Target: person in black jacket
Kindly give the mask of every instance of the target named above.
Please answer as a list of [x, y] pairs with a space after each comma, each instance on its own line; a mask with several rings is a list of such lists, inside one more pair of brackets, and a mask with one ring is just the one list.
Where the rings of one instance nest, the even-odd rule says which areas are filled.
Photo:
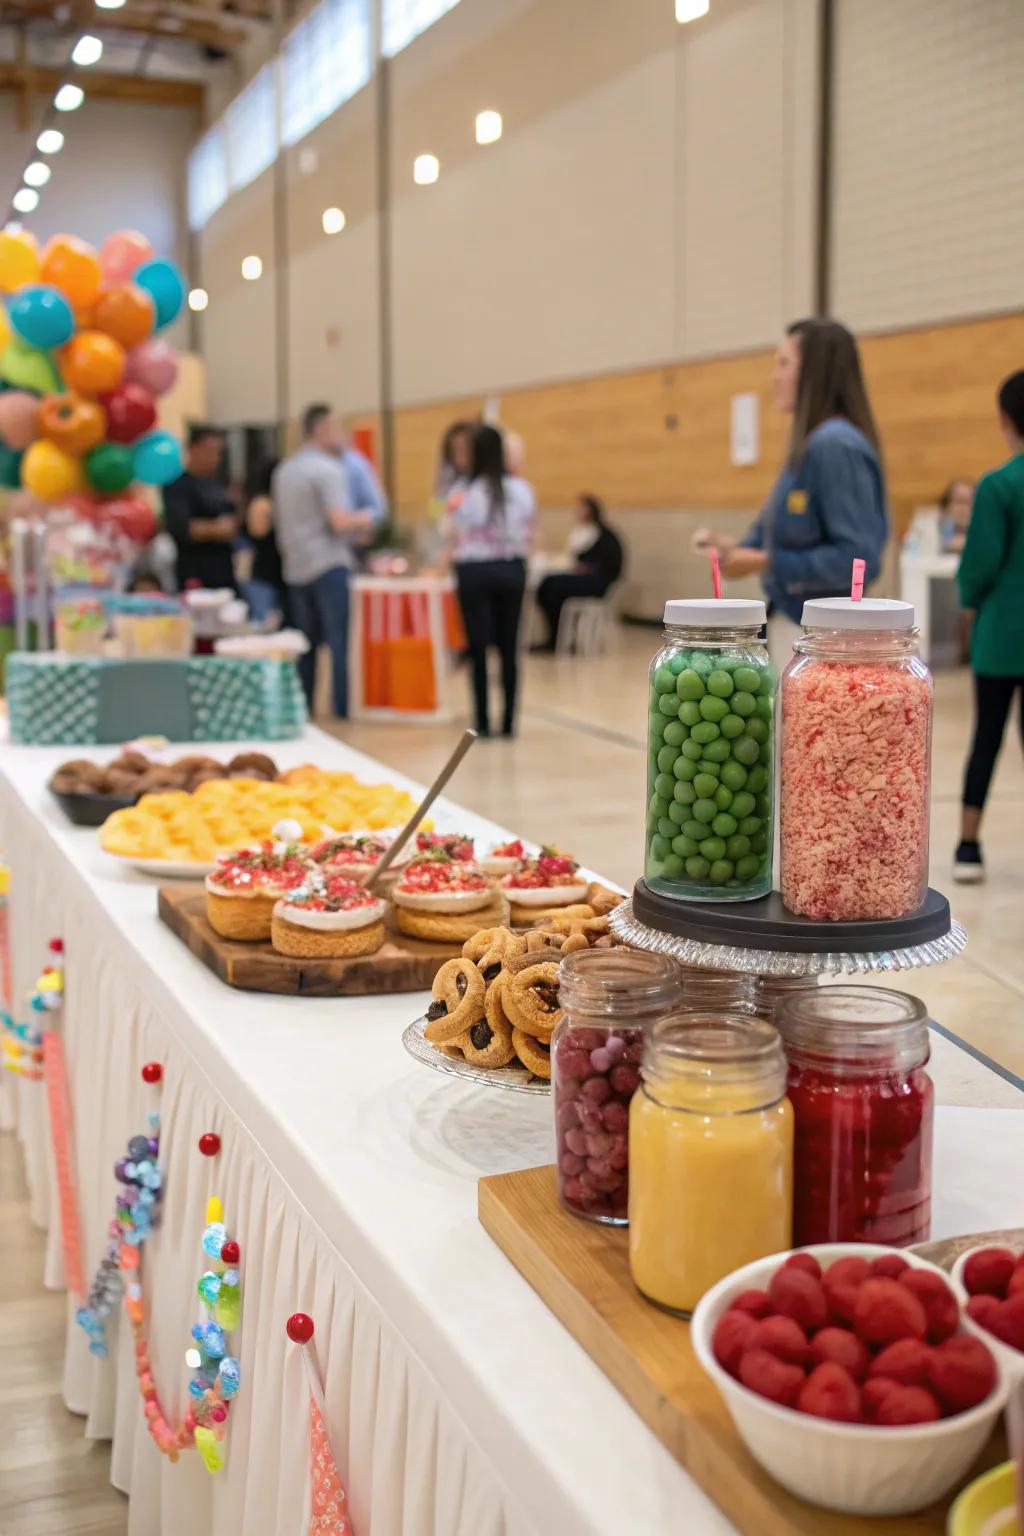
[[573, 570], [544, 577], [537, 591], [537, 602], [547, 618], [549, 629], [547, 641], [534, 649], [550, 652], [555, 650], [561, 611], [566, 600], [572, 597], [603, 597], [622, 574], [624, 559], [623, 546], [618, 536], [605, 521], [602, 503], [593, 495], [581, 494], [577, 502], [576, 522], [570, 535], [569, 546], [576, 563]]

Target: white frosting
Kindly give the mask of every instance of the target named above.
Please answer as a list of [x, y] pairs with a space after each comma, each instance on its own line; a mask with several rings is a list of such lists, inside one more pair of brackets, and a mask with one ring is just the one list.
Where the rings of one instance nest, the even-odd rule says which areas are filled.
[[517, 906], [552, 907], [584, 902], [588, 891], [588, 884], [559, 885], [548, 887], [526, 887], [522, 888], [506, 885], [503, 888], [509, 900]]
[[238, 887], [219, 884], [215, 873], [206, 876], [205, 887], [209, 893], [231, 898], [252, 899], [257, 897], [274, 898], [286, 895], [291, 887], [276, 885], [269, 881], [263, 884], [246, 887]]
[[516, 872], [524, 860], [516, 857], [488, 855], [480, 861], [480, 867], [489, 873], [501, 876]]
[[340, 931], [357, 929], [368, 926], [383, 919], [386, 909], [386, 903], [378, 900], [372, 904], [352, 909], [333, 911], [322, 911], [296, 905], [284, 900], [277, 902], [273, 916], [295, 926], [324, 931]]
[[396, 904], [410, 909], [441, 912], [472, 911], [486, 906], [492, 899], [493, 891], [491, 887], [480, 890], [464, 890], [429, 892], [406, 892], [399, 886], [392, 892], [392, 899]]

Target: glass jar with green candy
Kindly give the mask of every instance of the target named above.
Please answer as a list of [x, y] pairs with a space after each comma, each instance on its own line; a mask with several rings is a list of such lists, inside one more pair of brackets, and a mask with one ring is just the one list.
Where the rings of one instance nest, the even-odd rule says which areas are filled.
[[655, 891], [682, 899], [725, 901], [753, 899], [771, 890], [775, 786], [775, 706], [777, 681], [763, 636], [766, 615], [764, 602], [746, 599], [669, 600], [664, 609], [664, 642], [651, 664], [645, 874], [647, 884]]

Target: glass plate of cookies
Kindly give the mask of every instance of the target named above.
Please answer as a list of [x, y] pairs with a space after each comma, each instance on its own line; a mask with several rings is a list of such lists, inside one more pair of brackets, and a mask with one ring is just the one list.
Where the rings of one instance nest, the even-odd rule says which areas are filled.
[[501, 1067], [484, 1068], [472, 1065], [458, 1048], [450, 1047], [436, 1046], [426, 1039], [423, 1032], [428, 1022], [425, 1015], [406, 1027], [402, 1037], [403, 1046], [414, 1059], [436, 1070], [479, 1085], [532, 1094], [546, 1095], [550, 1093], [550, 1081], [533, 1075], [516, 1059], [514, 1063]]

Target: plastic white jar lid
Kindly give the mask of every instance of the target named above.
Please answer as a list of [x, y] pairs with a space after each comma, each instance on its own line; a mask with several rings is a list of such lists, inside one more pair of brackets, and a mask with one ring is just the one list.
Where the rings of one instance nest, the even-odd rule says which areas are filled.
[[708, 598], [702, 599], [669, 600], [665, 603], [664, 624], [675, 626], [719, 627], [728, 628], [763, 626], [766, 621], [766, 606], [763, 600], [735, 598]]
[[862, 598], [858, 602], [846, 596], [807, 600], [803, 606], [801, 624], [806, 628], [843, 629], [910, 629], [914, 627], [915, 615], [914, 605], [898, 600], [883, 598]]

